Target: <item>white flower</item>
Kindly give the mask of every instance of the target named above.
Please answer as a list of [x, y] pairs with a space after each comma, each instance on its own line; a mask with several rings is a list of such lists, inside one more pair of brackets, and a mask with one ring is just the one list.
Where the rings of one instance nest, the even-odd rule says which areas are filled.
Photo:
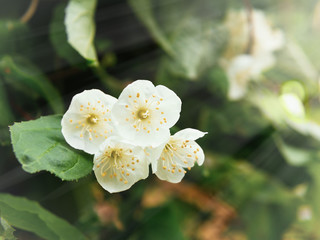
[[207, 133], [194, 129], [188, 128], [178, 132], [169, 138], [169, 140], [160, 146], [154, 149], [150, 148], [147, 150], [150, 155], [150, 161], [152, 164], [152, 169], [159, 179], [168, 181], [174, 183], [179, 183], [186, 173], [185, 168], [189, 170], [193, 167], [196, 161], [199, 166], [203, 164], [204, 160], [204, 154], [202, 148], [194, 141], [197, 139], [204, 136]]
[[[226, 20], [225, 25], [229, 32], [229, 40], [228, 45], [224, 54], [224, 58], [231, 59], [236, 56], [245, 53], [250, 48], [249, 54], [253, 56], [258, 56], [262, 54], [268, 54], [272, 52], [281, 48], [284, 44], [284, 37], [283, 32], [277, 29], [273, 29], [267, 19], [265, 15], [262, 11], [258, 10], [254, 10], [250, 13], [245, 10], [236, 11], [232, 10], [228, 12]], [[249, 21], [249, 14], [251, 18]]]
[[126, 142], [118, 136], [112, 136], [105, 141], [100, 147], [99, 151], [95, 154], [94, 159], [94, 167], [93, 169], [97, 179], [98, 183], [106, 190], [111, 193], [123, 191], [128, 189], [135, 183], [141, 179], [147, 178], [149, 171], [149, 164], [145, 157], [146, 155], [144, 151], [141, 147], [135, 146]]
[[241, 98], [246, 94], [247, 90], [247, 85], [251, 79], [257, 79], [263, 70], [267, 68], [272, 66], [274, 59], [272, 55], [265, 55], [265, 57], [261, 59], [258, 57], [253, 57], [252, 55], [245, 54], [239, 55], [230, 60], [226, 69], [226, 73], [228, 78], [229, 84], [228, 95], [229, 99], [233, 100], [237, 100]]
[[114, 105], [112, 109], [112, 118], [117, 123], [116, 127], [120, 135], [137, 145], [144, 146], [158, 146], [170, 136], [169, 128], [173, 126], [176, 123], [180, 116], [181, 106], [181, 100], [173, 91], [162, 85], [154, 86], [150, 81], [144, 80], [137, 80], [126, 87], [120, 95], [118, 100]]
[[64, 115], [61, 122], [62, 128], [62, 133], [66, 141], [73, 147], [77, 149], [83, 150], [88, 153], [93, 154], [99, 149], [99, 145], [113, 133], [113, 126], [111, 123], [111, 115], [110, 111], [113, 105], [118, 99], [106, 94], [99, 90], [93, 89], [91, 90], [86, 90], [74, 96], [68, 110]]
[[[243, 97], [247, 91], [247, 86], [250, 80], [258, 80], [261, 73], [274, 65], [275, 61], [273, 54], [274, 51], [280, 49], [284, 44], [284, 36], [282, 31], [273, 29], [262, 11], [254, 10], [250, 13], [244, 10], [239, 11], [230, 11], [227, 16], [225, 25], [228, 30], [230, 35], [228, 44], [222, 58], [220, 60], [221, 66], [225, 69], [229, 82], [229, 88], [228, 97], [232, 100], [237, 100]], [[250, 14], [251, 20], [249, 20], [249, 14]]]

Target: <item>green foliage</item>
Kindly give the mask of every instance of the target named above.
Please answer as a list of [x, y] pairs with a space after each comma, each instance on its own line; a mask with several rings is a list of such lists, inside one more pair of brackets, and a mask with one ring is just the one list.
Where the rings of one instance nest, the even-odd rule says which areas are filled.
[[87, 239], [82, 233], [67, 222], [51, 213], [43, 208], [37, 203], [33, 201], [28, 200], [24, 198], [12, 196], [8, 194], [0, 194], [0, 207], [1, 215], [7, 220], [9, 224], [17, 228], [32, 232], [41, 237], [50, 240], [54, 240]]
[[175, 208], [175, 204], [171, 201], [171, 205], [166, 205], [156, 208], [150, 209], [145, 211], [137, 230], [134, 234], [133, 239], [146, 240], [150, 239], [155, 240], [170, 239], [181, 240], [185, 239], [180, 229], [181, 220], [179, 217], [179, 209]]
[[[164, 61], [171, 61], [170, 68], [173, 73], [195, 81], [204, 71], [211, 67], [216, 63], [219, 54], [226, 41], [226, 33], [220, 26], [214, 24], [217, 18], [210, 19], [206, 16], [202, 18], [198, 15], [199, 7], [188, 1], [182, 1], [177, 4], [173, 4], [169, 2], [161, 2], [161, 5], [152, 0], [131, 0], [129, 2], [136, 14], [148, 29], [155, 40], [160, 45], [170, 58], [169, 60], [165, 58]], [[190, 4], [190, 11], [186, 11], [178, 14], [180, 18], [170, 18], [170, 12], [178, 13], [182, 4]], [[208, 1], [203, 1], [202, 12], [207, 7], [212, 7]]]
[[50, 39], [55, 49], [57, 54], [61, 57], [65, 59], [72, 65], [76, 65], [82, 62], [83, 60], [79, 54], [72, 48], [68, 42], [64, 23], [65, 15], [65, 11], [66, 5], [65, 3], [61, 3], [55, 8], [53, 16], [51, 21], [50, 28]]
[[61, 115], [53, 116], [42, 117], [36, 120], [26, 122], [16, 123], [10, 127], [12, 143], [15, 154], [25, 171], [33, 173], [43, 170], [46, 170], [56, 175], [64, 180], [74, 180], [85, 176], [91, 172], [93, 163], [90, 155], [87, 154], [82, 151], [78, 151], [69, 146], [65, 141], [61, 131]]
[[0, 69], [4, 74], [4, 78], [7, 83], [20, 90], [29, 94], [32, 94], [36, 96], [40, 96], [48, 101], [49, 104], [55, 113], [62, 113], [64, 109], [64, 106], [59, 92], [55, 89], [51, 83], [48, 78], [46, 78], [40, 70], [25, 58], [18, 57], [14, 58], [8, 55], [0, 58]]
[[68, 36], [68, 41], [74, 49], [78, 51], [80, 55], [90, 62], [94, 66], [98, 66], [98, 61], [96, 51], [94, 47], [94, 41], [95, 29], [94, 16], [97, 0], [70, 0], [66, 9], [65, 23], [67, 36]]
[[0, 43], [0, 57], [3, 55], [8, 54], [12, 54], [17, 53], [22, 50], [26, 47], [28, 47], [28, 42], [24, 41], [23, 40], [23, 36], [27, 34], [28, 32], [28, 27], [24, 24], [17, 20], [0, 20], [0, 34], [1, 38]]
[[15, 230], [11, 227], [5, 219], [0, 216], [0, 240], [16, 240], [16, 239], [13, 233], [14, 233]]

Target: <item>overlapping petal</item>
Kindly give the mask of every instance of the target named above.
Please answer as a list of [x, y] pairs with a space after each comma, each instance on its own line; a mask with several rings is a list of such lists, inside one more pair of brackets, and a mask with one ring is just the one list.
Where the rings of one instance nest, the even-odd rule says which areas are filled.
[[104, 189], [111, 193], [123, 191], [129, 189], [133, 184], [142, 179], [148, 178], [149, 170], [149, 164], [146, 159], [146, 155], [143, 148], [133, 145], [124, 141], [120, 138], [116, 136], [112, 136], [103, 143], [100, 147], [99, 151], [95, 154], [94, 159], [94, 167], [93, 169], [98, 182]]

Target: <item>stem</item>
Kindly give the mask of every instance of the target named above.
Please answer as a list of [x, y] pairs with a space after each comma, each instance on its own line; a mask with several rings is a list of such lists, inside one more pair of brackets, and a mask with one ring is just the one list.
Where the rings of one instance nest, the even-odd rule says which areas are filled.
[[35, 12], [37, 8], [39, 1], [40, 0], [32, 0], [29, 6], [29, 7], [22, 17], [21, 16], [20, 20], [22, 23], [26, 23], [31, 19]]
[[108, 72], [99, 65], [99, 66], [94, 67], [92, 68], [95, 74], [96, 74], [103, 86], [109, 90], [109, 92], [115, 95], [120, 95], [118, 94], [122, 91], [126, 84], [117, 79], [110, 75], [109, 74]]

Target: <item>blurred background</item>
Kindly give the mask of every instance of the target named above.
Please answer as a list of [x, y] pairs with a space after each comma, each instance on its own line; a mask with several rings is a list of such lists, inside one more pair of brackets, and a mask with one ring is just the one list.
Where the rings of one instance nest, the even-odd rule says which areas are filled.
[[[320, 1], [316, 0], [162, 0], [99, 0], [94, 11], [95, 35], [93, 43], [96, 49], [99, 66], [94, 66], [80, 54], [68, 43], [64, 19], [67, 0], [0, 0], [0, 192], [23, 197], [37, 202], [44, 208], [72, 224], [89, 239], [137, 239], [262, 240], [320, 240], [320, 109], [319, 105], [320, 29]], [[183, 102], [181, 116], [172, 133], [189, 126], [209, 133], [197, 142], [203, 147], [206, 158], [203, 167], [196, 166], [186, 174], [181, 183], [173, 184], [158, 180], [156, 176], [151, 174], [148, 179], [138, 182], [126, 192], [110, 194], [98, 186], [93, 173], [76, 181], [64, 181], [45, 171], [32, 174], [25, 172], [13, 153], [8, 126], [16, 122], [34, 120], [41, 116], [64, 113], [74, 95], [86, 89], [96, 88], [116, 97], [127, 84], [138, 79], [149, 79], [156, 85], [161, 84], [175, 91]], [[9, 222], [15, 230], [14, 235], [17, 239], [42, 239], [37, 232], [26, 231]]]

